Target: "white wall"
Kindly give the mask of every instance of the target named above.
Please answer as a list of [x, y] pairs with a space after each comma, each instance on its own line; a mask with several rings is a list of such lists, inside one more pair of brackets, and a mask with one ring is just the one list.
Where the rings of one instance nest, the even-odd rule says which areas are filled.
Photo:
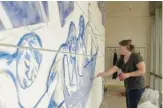
[[[146, 51], [144, 52], [143, 50], [142, 55], [143, 57], [145, 53], [145, 56], [145, 57], [147, 68], [147, 72], [149, 72], [149, 62], [150, 54], [147, 52], [151, 51], [149, 50], [150, 46], [150, 26], [149, 7], [149, 2], [130, 2], [118, 2], [108, 1], [110, 2], [106, 2], [105, 8], [106, 14], [106, 21], [105, 25], [106, 31], [106, 39], [105, 43], [106, 47], [113, 47], [118, 46], [118, 42], [124, 39], [132, 39], [132, 41], [136, 48], [137, 47], [145, 47], [146, 49]], [[113, 55], [106, 53], [105, 58], [105, 69], [111, 67], [112, 63], [112, 56]], [[122, 82], [111, 80], [111, 78], [105, 78], [108, 80], [107, 83], [107, 84], [112, 85], [123, 85], [123, 82]], [[106, 59], [108, 58], [109, 60]]]

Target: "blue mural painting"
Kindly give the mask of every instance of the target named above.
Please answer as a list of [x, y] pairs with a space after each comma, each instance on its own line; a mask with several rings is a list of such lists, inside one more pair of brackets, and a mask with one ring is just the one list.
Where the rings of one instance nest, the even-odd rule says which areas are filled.
[[[17, 106], [21, 107], [19, 108], [24, 108], [24, 107], [21, 102], [21, 99], [19, 95], [19, 90], [21, 89], [25, 89], [31, 87], [33, 83], [37, 77], [38, 71], [40, 67], [40, 65], [42, 61], [42, 55], [39, 51], [32, 49], [28, 50], [26, 49], [22, 49], [16, 48], [18, 49], [14, 52], [16, 53], [11, 54], [7, 52], [0, 52], [0, 57], [1, 61], [3, 59], [7, 60], [7, 64], [10, 66], [16, 67], [16, 70], [12, 70], [8, 68], [3, 70], [5, 70], [5, 71], [12, 80], [15, 86], [15, 88], [17, 92]], [[27, 33], [29, 34], [25, 34], [20, 40], [17, 45], [19, 47], [37, 47], [41, 48], [42, 47], [42, 43], [41, 40], [37, 34], [33, 33]], [[10, 98], [9, 96], [8, 98]], [[32, 62], [34, 63], [31, 63]]]
[[[11, 22], [13, 26], [13, 28], [23, 26], [31, 25], [41, 23], [45, 21], [45, 19], [43, 19], [43, 18], [39, 3], [38, 1], [3, 1], [1, 2], [3, 7]], [[41, 2], [43, 5], [45, 14], [47, 17], [48, 19], [48, 6], [47, 1]]]
[[[24, 34], [18, 42], [17, 47], [31, 47], [29, 48], [16, 48], [15, 52], [11, 54], [8, 52], [0, 51], [0, 60], [3, 60], [8, 67], [3, 69], [4, 71], [9, 77], [11, 79], [16, 91], [16, 101], [15, 106], [18, 106], [15, 108], [25, 108], [29, 107], [27, 103], [31, 103], [30, 108], [38, 108], [42, 107], [47, 108], [85, 108], [87, 103], [90, 91], [92, 86], [96, 63], [98, 52], [98, 46], [97, 46], [93, 35], [88, 35], [89, 33], [94, 34], [89, 23], [85, 24], [85, 18], [81, 15], [79, 19], [79, 23], [77, 27], [72, 20], [69, 25], [69, 30], [67, 38], [63, 44], [61, 44], [59, 48], [55, 54], [49, 70], [47, 70], [48, 74], [45, 84], [45, 88], [43, 92], [38, 96], [34, 102], [27, 102], [25, 101], [31, 101], [29, 98], [30, 95], [32, 99], [32, 97], [37, 91], [33, 90], [32, 92], [27, 91], [34, 86], [39, 86], [34, 84], [39, 76], [40, 67], [43, 60], [41, 51], [38, 51], [35, 47], [39, 48], [43, 47], [41, 38], [37, 34], [33, 32]], [[79, 33], [77, 34], [76, 29], [79, 28]], [[87, 50], [88, 45], [92, 50]], [[87, 39], [91, 37], [91, 41]], [[20, 10], [18, 8], [18, 14]], [[5, 98], [10, 98], [9, 96]], [[14, 6], [17, 4], [13, 4]], [[91, 43], [91, 45], [87, 43]], [[21, 93], [23, 91], [24, 94]], [[25, 94], [29, 96], [23, 95]], [[60, 53], [65, 52], [67, 53]], [[65, 8], [68, 9], [70, 8]]]
[[[65, 84], [68, 82], [65, 80], [64, 90], [65, 102], [68, 107], [69, 108], [85, 108], [86, 106], [87, 101], [89, 96], [89, 93], [91, 89], [93, 80], [92, 79], [94, 76], [96, 61], [96, 59], [98, 51], [98, 47], [97, 47], [94, 45], [91, 46], [91, 52], [87, 52], [87, 46], [86, 44], [88, 40], [86, 39], [88, 38], [85, 32], [89, 32], [85, 29], [88, 29], [88, 26], [84, 27], [83, 25], [85, 25], [84, 22], [84, 18], [85, 17], [81, 16], [79, 22], [79, 32], [80, 30], [77, 40], [77, 46], [78, 46], [76, 51], [78, 51], [75, 53], [79, 53], [77, 52], [82, 49], [83, 53], [82, 55], [87, 55], [87, 53], [91, 53], [92, 54], [88, 56], [84, 56], [83, 61], [82, 68], [79, 68], [79, 65], [81, 65], [81, 60], [80, 63], [76, 57], [76, 62], [79, 64], [76, 64], [76, 72], [75, 70], [76, 75], [76, 81], [77, 79], [75, 86], [76, 86], [75, 90], [71, 90], [74, 88], [74, 84], [72, 85], [68, 84]], [[64, 66], [64, 70], [65, 68], [64, 74], [67, 71], [65, 67], [67, 67], [68, 66]], [[73, 82], [74, 81], [70, 78], [69, 77], [69, 82]], [[74, 75], [71, 73], [72, 77], [75, 77], [75, 75]], [[96, 47], [94, 51], [93, 52], [93, 47]], [[66, 80], [67, 78], [65, 78], [66, 75], [64, 77]], [[83, 70], [82, 71], [82, 72], [79, 71]], [[66, 60], [68, 59], [64, 59]], [[67, 61], [63, 61], [65, 62]], [[70, 87], [68, 86], [70, 85]]]
[[[22, 108], [26, 108], [27, 107], [27, 103], [26, 105], [23, 100], [26, 98], [30, 98], [28, 97], [26, 97], [21, 94], [20, 91], [24, 91], [25, 93], [26, 89], [28, 91], [26, 92], [28, 96], [30, 95], [32, 96], [34, 92], [38, 92], [34, 90], [31, 95], [30, 93], [27, 89], [28, 89], [33, 86], [33, 84], [35, 80], [37, 77], [42, 61], [42, 55], [39, 51], [35, 49], [31, 49], [17, 48], [15, 52], [16, 53], [10, 54], [9, 52], [5, 52], [1, 51], [0, 54], [0, 59], [2, 63], [2, 60], [5, 60], [6, 64], [8, 67], [3, 69], [2, 67], [0, 68], [4, 70], [4, 71], [9, 77], [11, 79], [14, 86], [16, 90], [16, 93], [15, 93], [17, 97], [15, 98], [18, 100], [10, 100], [11, 97], [4, 97], [9, 99], [7, 100], [14, 101], [15, 101], [15, 106], [12, 107]], [[19, 41], [17, 45], [19, 47], [28, 47], [35, 48], [33, 47], [42, 48], [42, 42], [40, 38], [36, 33], [32, 32], [24, 35], [22, 37]], [[31, 105], [32, 108], [39, 107], [43, 105], [45, 100], [46, 100], [46, 102], [49, 97], [49, 101], [46, 104], [47, 107], [53, 105], [53, 107], [48, 107], [51, 108], [55, 107], [56, 108], [57, 108], [56, 104], [54, 104], [55, 102], [51, 100], [49, 96], [50, 92], [49, 90], [51, 89], [51, 96], [54, 91], [54, 88], [49, 88], [44, 90], [46, 91], [42, 94], [40, 94], [40, 97], [36, 100], [37, 101], [32, 103], [35, 103]], [[16, 67], [14, 71], [12, 67]], [[53, 72], [53, 74], [53, 79], [55, 76]], [[2, 95], [1, 93], [0, 91], [0, 95]], [[5, 89], [9, 88], [7, 87], [8, 88], [3, 88]], [[12, 88], [13, 90], [15, 89], [13, 88]], [[27, 100], [30, 101], [30, 99]], [[50, 80], [52, 79], [47, 79]], [[3, 84], [5, 84], [4, 82]]]
[[[82, 15], [79, 20], [79, 33], [77, 37], [76, 31], [76, 27], [74, 23], [72, 22], [70, 23], [68, 36], [65, 43], [61, 45], [54, 59], [52, 66], [57, 68], [53, 70], [55, 71], [50, 71], [48, 80], [49, 79], [51, 80], [47, 81], [47, 88], [49, 88], [49, 85], [53, 82], [54, 76], [53, 72], [54, 73], [55, 73], [59, 72], [62, 76], [63, 75], [63, 94], [64, 104], [62, 105], [66, 105], [66, 108], [85, 108], [89, 96], [90, 88], [91, 90], [93, 80], [92, 79], [94, 76], [96, 61], [97, 54], [98, 52], [98, 47], [94, 48], [96, 50], [91, 52], [93, 53], [91, 55], [87, 56], [85, 56], [87, 51], [86, 52], [86, 47], [87, 35], [85, 35], [85, 29], [88, 29], [88, 27], [85, 27], [84, 17]], [[83, 58], [81, 62], [79, 59], [80, 56], [78, 56], [79, 52], [82, 52], [82, 56]], [[56, 94], [61, 93], [61, 90], [57, 91], [55, 91]], [[64, 54], [63, 53], [59, 53], [60, 51], [69, 52]], [[57, 100], [57, 97], [52, 97], [53, 100]], [[92, 45], [92, 50], [95, 46]]]
[[49, 13], [48, 6], [48, 2], [46, 1], [42, 1], [42, 2], [44, 9], [47, 19], [49, 19]]
[[65, 20], [70, 14], [74, 9], [74, 2], [72, 1], [58, 1], [58, 6], [60, 18], [61, 26], [62, 28], [65, 24]]
[[4, 26], [1, 21], [0, 19], [0, 31], [3, 30], [4, 30]]

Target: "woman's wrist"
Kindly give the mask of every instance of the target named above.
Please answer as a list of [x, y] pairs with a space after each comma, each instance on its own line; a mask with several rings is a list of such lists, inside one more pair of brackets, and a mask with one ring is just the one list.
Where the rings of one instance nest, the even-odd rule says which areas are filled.
[[104, 78], [106, 76], [106, 72], [103, 72], [102, 75]]
[[108, 76], [108, 72], [103, 72], [103, 75], [101, 76], [105, 77]]

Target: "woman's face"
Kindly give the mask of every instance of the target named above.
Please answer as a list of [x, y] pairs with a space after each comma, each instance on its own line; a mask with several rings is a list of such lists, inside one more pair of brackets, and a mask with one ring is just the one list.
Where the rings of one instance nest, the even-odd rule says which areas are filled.
[[120, 45], [119, 47], [119, 51], [121, 55], [125, 55], [127, 51], [127, 46], [124, 46]]

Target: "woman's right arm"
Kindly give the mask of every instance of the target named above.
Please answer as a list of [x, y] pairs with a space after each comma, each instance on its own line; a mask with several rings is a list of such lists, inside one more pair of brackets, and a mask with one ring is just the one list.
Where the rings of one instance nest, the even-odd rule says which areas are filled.
[[113, 66], [113, 67], [104, 72], [101, 72], [97, 74], [97, 77], [100, 77], [109, 76], [113, 74], [117, 71], [118, 71], [119, 68], [117, 66]]
[[121, 66], [123, 60], [123, 56], [120, 56], [120, 60], [119, 58], [115, 65], [111, 68], [104, 72], [100, 72], [99, 75], [98, 73], [96, 77], [100, 77], [109, 76], [113, 74], [119, 70]]

